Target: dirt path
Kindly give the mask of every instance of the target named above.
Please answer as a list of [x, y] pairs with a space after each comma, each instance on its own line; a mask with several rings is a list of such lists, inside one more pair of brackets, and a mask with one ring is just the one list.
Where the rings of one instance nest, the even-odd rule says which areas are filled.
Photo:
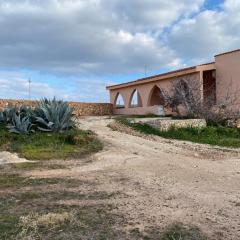
[[[117, 210], [123, 213], [129, 224], [124, 227], [129, 228], [140, 228], [165, 226], [174, 222], [181, 222], [185, 224], [198, 226], [204, 232], [214, 239], [218, 240], [223, 239], [240, 240], [240, 157], [238, 153], [215, 150], [208, 147], [188, 143], [184, 144], [176, 141], [169, 141], [159, 138], [156, 142], [110, 130], [107, 126], [112, 120], [104, 118], [87, 118], [80, 121], [81, 128], [90, 129], [96, 132], [105, 144], [104, 150], [92, 156], [89, 163], [65, 171], [61, 171], [61, 176], [67, 175], [76, 177], [84, 174], [98, 182], [98, 190], [122, 192], [121, 199], [115, 199]], [[53, 176], [60, 174], [56, 169], [51, 171], [34, 173], [38, 175], [45, 176], [49, 175]]]

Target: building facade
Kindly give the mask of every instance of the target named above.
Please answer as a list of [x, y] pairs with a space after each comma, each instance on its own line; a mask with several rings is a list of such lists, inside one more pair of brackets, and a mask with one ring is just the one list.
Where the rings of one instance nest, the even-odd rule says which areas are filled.
[[114, 114], [129, 115], [157, 114], [164, 104], [164, 98], [162, 92], [171, 88], [174, 81], [184, 79], [188, 84], [192, 81], [197, 81], [199, 84], [199, 93], [203, 102], [207, 99], [209, 95], [214, 96], [216, 103], [220, 102], [223, 98], [230, 97], [238, 98], [234, 100], [235, 107], [240, 109], [240, 91], [238, 95], [238, 90], [240, 90], [240, 49], [233, 51], [219, 54], [215, 56], [215, 61], [210, 63], [195, 66], [149, 77], [117, 85], [108, 86], [107, 89], [110, 93], [110, 101], [113, 105], [113, 110]]

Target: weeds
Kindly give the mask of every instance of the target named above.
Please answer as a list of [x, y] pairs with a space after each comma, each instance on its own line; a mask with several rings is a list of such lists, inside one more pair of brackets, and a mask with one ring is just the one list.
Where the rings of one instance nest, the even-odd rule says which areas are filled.
[[135, 123], [131, 123], [128, 119], [124, 118], [118, 118], [117, 121], [125, 125], [134, 129], [135, 130], [145, 134], [150, 134], [159, 136], [170, 139], [174, 139], [190, 141], [198, 143], [210, 144], [224, 147], [239, 148], [240, 146], [240, 129], [224, 127], [218, 126], [220, 127], [210, 127], [210, 126], [203, 128], [176, 128], [172, 127], [167, 131], [161, 131], [146, 124]]
[[78, 221], [77, 220], [75, 211], [69, 211], [71, 212], [53, 213], [41, 214], [41, 215], [37, 213], [33, 213], [33, 212], [26, 216], [21, 216], [19, 219], [19, 226], [21, 230], [18, 234], [17, 238], [23, 239], [27, 239], [32, 238], [34, 239], [43, 237], [43, 230], [51, 229], [51, 231], [63, 228], [64, 226], [69, 224], [74, 225], [78, 225]]
[[207, 240], [207, 238], [197, 227], [185, 226], [181, 223], [175, 223], [167, 227], [163, 233], [161, 240]]

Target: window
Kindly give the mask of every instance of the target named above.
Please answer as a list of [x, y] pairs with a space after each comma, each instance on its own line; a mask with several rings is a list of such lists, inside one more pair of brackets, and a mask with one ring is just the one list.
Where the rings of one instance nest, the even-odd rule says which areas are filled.
[[142, 107], [142, 100], [140, 95], [138, 91], [135, 89], [132, 94], [131, 96], [130, 103], [130, 107]]
[[118, 109], [121, 108], [125, 108], [125, 106], [123, 98], [121, 94], [119, 93], [117, 93], [114, 105], [116, 109], [117, 107]]

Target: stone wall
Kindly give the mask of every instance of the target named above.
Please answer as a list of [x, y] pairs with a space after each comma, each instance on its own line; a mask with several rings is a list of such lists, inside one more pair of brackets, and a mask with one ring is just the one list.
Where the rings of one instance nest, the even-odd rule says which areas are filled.
[[184, 128], [188, 127], [199, 128], [206, 127], [206, 121], [203, 119], [184, 119], [180, 120], [168, 118], [147, 118], [143, 119], [135, 119], [132, 121], [144, 124], [147, 124], [151, 126], [159, 129], [162, 131], [166, 131], [170, 129], [171, 127], [180, 128]]
[[[112, 115], [113, 111], [113, 107], [112, 104], [104, 103], [91, 103], [73, 102], [69, 102], [70, 106], [72, 106], [74, 109], [74, 114], [79, 117], [82, 116], [97, 116]], [[20, 100], [14, 100], [0, 99], [0, 110], [1, 110], [6, 107], [15, 106], [25, 105], [30, 106], [36, 106], [37, 102], [38, 101]]]
[[112, 104], [106, 103], [89, 103], [73, 102], [68, 103], [73, 107], [75, 111], [74, 112], [78, 117], [81, 116], [97, 116], [112, 115], [113, 113], [113, 108]]

